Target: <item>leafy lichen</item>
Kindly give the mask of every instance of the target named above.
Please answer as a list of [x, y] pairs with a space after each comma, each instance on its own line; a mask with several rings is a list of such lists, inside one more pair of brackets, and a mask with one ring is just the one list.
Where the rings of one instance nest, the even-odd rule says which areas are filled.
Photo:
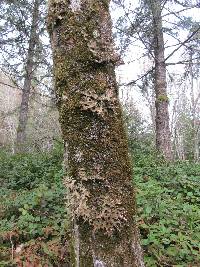
[[[65, 183], [68, 190], [67, 201], [71, 211], [72, 219], [76, 221], [80, 234], [82, 256], [90, 250], [89, 257], [81, 257], [79, 266], [92, 266], [93, 250], [99, 261], [106, 262], [107, 266], [116, 266], [120, 262], [122, 266], [134, 266], [134, 254], [132, 250], [131, 236], [135, 234], [135, 197], [131, 182], [132, 176], [131, 167], [128, 153], [126, 136], [123, 123], [122, 113], [117, 94], [117, 87], [115, 77], [114, 66], [118, 59], [114, 50], [111, 29], [111, 21], [108, 8], [109, 1], [81, 1], [81, 12], [73, 12], [65, 2], [52, 0], [49, 8], [48, 27], [51, 37], [54, 59], [54, 66], [55, 86], [58, 102], [58, 106], [63, 137], [67, 145], [68, 168]], [[106, 241], [106, 247], [102, 246], [103, 240]], [[111, 254], [113, 258], [111, 265]]]

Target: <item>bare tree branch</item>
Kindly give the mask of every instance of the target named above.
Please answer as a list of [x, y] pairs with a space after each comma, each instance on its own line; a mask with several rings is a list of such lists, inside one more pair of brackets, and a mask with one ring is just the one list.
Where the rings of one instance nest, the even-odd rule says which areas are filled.
[[190, 41], [195, 34], [200, 30], [200, 25], [188, 38], [184, 41], [175, 49], [166, 57], [165, 62], [176, 52], [183, 46]]

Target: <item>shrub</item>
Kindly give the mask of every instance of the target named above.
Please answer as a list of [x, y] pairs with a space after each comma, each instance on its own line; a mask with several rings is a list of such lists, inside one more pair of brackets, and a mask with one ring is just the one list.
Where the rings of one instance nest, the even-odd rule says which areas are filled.
[[[37, 154], [11, 155], [4, 153], [0, 153], [0, 182], [2, 186], [0, 190], [0, 196], [1, 200], [0, 209], [0, 266], [19, 266], [23, 263], [34, 262], [36, 266], [63, 266], [67, 264], [68, 256], [67, 252], [68, 242], [68, 225], [69, 221], [66, 206], [64, 202], [65, 192], [62, 182], [63, 173], [62, 168], [62, 152], [59, 148], [49, 154]], [[145, 254], [146, 267], [165, 266], [175, 266], [190, 267], [199, 266], [200, 260], [200, 165], [187, 162], [168, 164], [150, 154], [147, 161], [142, 153], [135, 162], [134, 175], [134, 180], [137, 190], [138, 216], [138, 223], [141, 233], [142, 243]]]
[[137, 186], [137, 199], [139, 215], [138, 221], [142, 237], [142, 243], [145, 253], [146, 266], [199, 266], [200, 262], [200, 187], [200, 167], [198, 164], [186, 163], [176, 163], [175, 165], [163, 166], [157, 166], [157, 168], [149, 168], [149, 172], [140, 168], [135, 169], [135, 182]]

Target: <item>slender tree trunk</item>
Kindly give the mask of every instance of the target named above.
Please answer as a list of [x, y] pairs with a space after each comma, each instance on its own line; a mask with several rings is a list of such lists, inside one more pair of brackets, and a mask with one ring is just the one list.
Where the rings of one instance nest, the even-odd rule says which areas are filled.
[[53, 52], [55, 87], [63, 137], [65, 142], [65, 164], [68, 168], [65, 183], [68, 193], [67, 198], [72, 221], [72, 228], [70, 250], [70, 261], [69, 266], [100, 267], [135, 267], [144, 266], [135, 217], [136, 213], [135, 204], [135, 196], [132, 184], [132, 172], [128, 152], [126, 135], [124, 129], [121, 109], [118, 98], [118, 90], [115, 77], [114, 66], [118, 59], [114, 51], [111, 28], [111, 19], [109, 13], [109, 1], [85, 0], [67, 1], [49, 0], [48, 28], [51, 38]]
[[179, 113], [180, 115], [180, 105], [182, 105], [180, 98], [180, 95], [176, 101], [175, 101], [173, 109], [171, 125], [171, 133], [173, 133], [173, 157], [174, 161], [177, 157], [180, 160], [185, 160], [184, 141], [184, 139], [182, 127], [183, 126], [180, 120]]
[[31, 83], [33, 78], [34, 66], [34, 58], [36, 45], [38, 41], [37, 29], [38, 25], [39, 17], [39, 0], [35, 0], [34, 3], [32, 21], [30, 35], [28, 51], [27, 56], [27, 60], [25, 68], [25, 76], [23, 88], [22, 93], [22, 99], [20, 108], [19, 121], [17, 130], [16, 149], [17, 152], [21, 152], [25, 150], [26, 134], [26, 128], [28, 119], [29, 103], [30, 94], [31, 88]]
[[195, 162], [197, 162], [199, 159], [199, 148], [198, 129], [197, 120], [196, 107], [198, 100], [197, 98], [197, 102], [195, 99], [194, 86], [194, 77], [192, 65], [193, 65], [192, 53], [191, 51], [190, 58], [190, 64], [189, 68], [190, 76], [191, 82], [190, 80], [191, 90], [191, 100], [192, 118], [192, 130], [193, 138], [192, 136], [193, 142], [193, 157]]
[[161, 12], [162, 11], [161, 2], [160, 0], [151, 1], [151, 7], [153, 19], [154, 48], [155, 66], [155, 85], [156, 103], [155, 101], [156, 109], [156, 146], [158, 151], [163, 154], [166, 160], [172, 160], [171, 137], [169, 122], [168, 101], [167, 91], [166, 72], [166, 67], [164, 53], [164, 43], [163, 32]]
[[144, 95], [148, 103], [149, 108], [151, 117], [152, 124], [153, 140], [152, 142], [153, 144], [154, 147], [156, 143], [156, 121], [155, 117], [156, 118], [155, 101], [155, 93], [152, 91], [148, 91], [148, 89], [145, 95]]
[[[179, 128], [178, 128], [175, 130], [175, 134], [174, 141], [175, 145], [174, 149], [177, 154], [179, 160], [185, 160], [185, 156], [183, 142], [183, 137], [181, 133], [179, 132]], [[178, 125], [176, 126], [178, 127]]]

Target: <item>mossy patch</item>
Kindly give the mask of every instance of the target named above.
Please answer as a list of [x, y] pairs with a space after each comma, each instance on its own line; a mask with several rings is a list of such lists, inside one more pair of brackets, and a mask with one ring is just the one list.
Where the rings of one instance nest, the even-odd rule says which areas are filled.
[[167, 95], [160, 95], [157, 97], [157, 101], [162, 102], [169, 102], [169, 99]]
[[[67, 144], [68, 169], [65, 184], [68, 190], [67, 201], [71, 211], [71, 217], [77, 223], [80, 234], [81, 246], [86, 255], [90, 249], [90, 256], [82, 259], [81, 266], [93, 266], [84, 264], [91, 256], [93, 251], [110, 266], [119, 262], [123, 261], [122, 266], [133, 266], [134, 256], [132, 249], [132, 237], [135, 232], [134, 216], [135, 212], [135, 197], [131, 181], [132, 177], [131, 166], [128, 153], [127, 140], [122, 115], [121, 107], [119, 103], [114, 69], [117, 58], [113, 46], [111, 23], [108, 7], [109, 1], [82, 1], [80, 10], [75, 12], [62, 2], [50, 1], [48, 26], [51, 37], [54, 59], [55, 88], [58, 100], [58, 107], [60, 115], [60, 121], [64, 140]], [[106, 243], [106, 247], [101, 246]]]

